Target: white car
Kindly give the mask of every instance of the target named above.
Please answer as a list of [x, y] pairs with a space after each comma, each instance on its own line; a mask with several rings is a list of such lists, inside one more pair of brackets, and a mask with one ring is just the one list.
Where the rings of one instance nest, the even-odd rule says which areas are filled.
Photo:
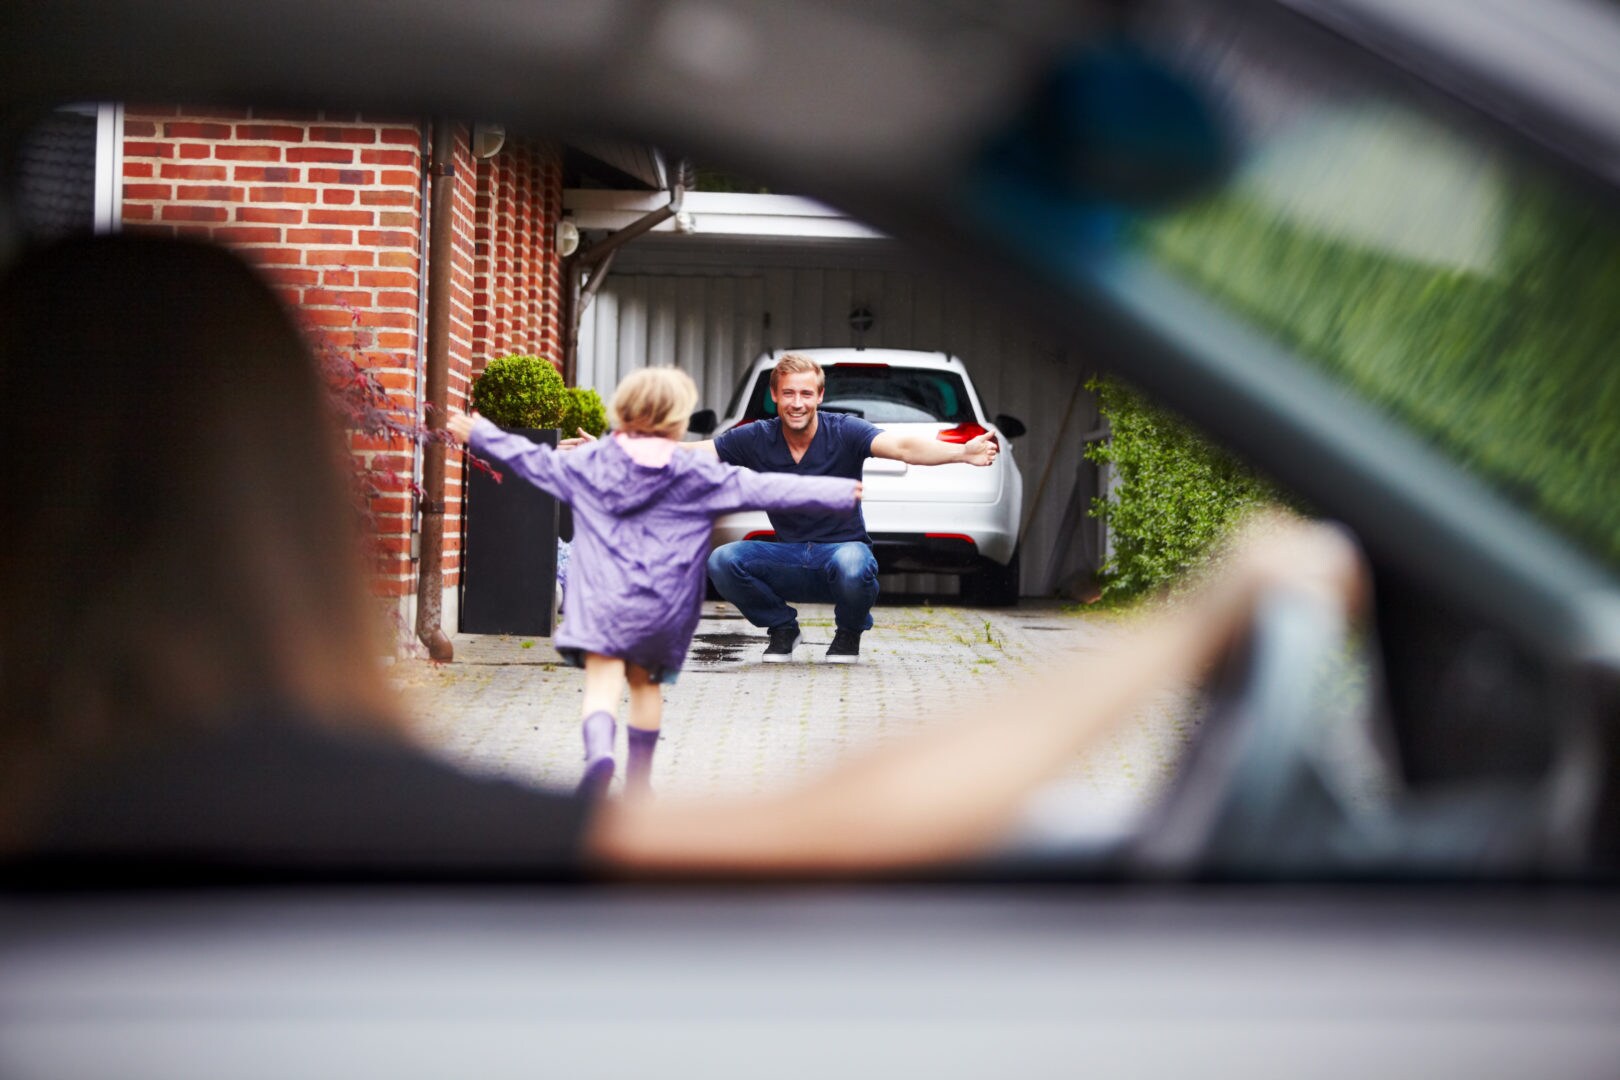
[[[987, 431], [997, 434], [1001, 452], [990, 467], [955, 464], [921, 467], [881, 458], [869, 458], [863, 471], [865, 520], [881, 570], [960, 574], [963, 599], [976, 603], [1009, 604], [1018, 600], [1018, 537], [1022, 502], [1022, 479], [1009, 441], [1025, 433], [1024, 424], [1008, 415], [988, 419], [963, 362], [945, 353], [884, 349], [816, 348], [774, 351], [755, 360], [736, 390], [722, 420], [706, 409], [694, 415], [691, 429], [698, 434], [718, 433], [776, 415], [770, 392], [770, 373], [780, 355], [791, 352], [814, 359], [824, 367], [827, 389], [820, 410], [855, 414], [885, 430], [930, 432], [943, 441], [963, 443]], [[775, 535], [764, 511], [724, 516], [715, 526], [714, 544]]]

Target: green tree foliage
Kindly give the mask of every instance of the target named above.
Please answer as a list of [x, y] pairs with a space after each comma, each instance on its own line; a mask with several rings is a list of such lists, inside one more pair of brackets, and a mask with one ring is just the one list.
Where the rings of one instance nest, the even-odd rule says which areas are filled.
[[590, 388], [569, 388], [568, 408], [560, 425], [564, 436], [574, 436], [579, 428], [591, 435], [599, 436], [606, 431], [607, 422], [605, 405], [597, 391]]
[[1107, 494], [1093, 503], [1092, 512], [1106, 522], [1114, 548], [1101, 576], [1102, 600], [1109, 602], [1127, 601], [1171, 582], [1202, 561], [1235, 521], [1250, 509], [1278, 499], [1271, 488], [1179, 420], [1112, 379], [1088, 382], [1111, 426], [1111, 439], [1088, 446], [1087, 459], [1112, 466], [1115, 481]]
[[477, 412], [501, 427], [547, 429], [562, 427], [572, 407], [572, 397], [556, 367], [546, 359], [530, 355], [509, 355], [490, 360], [484, 370], [473, 382], [471, 402]]
[[[1139, 237], [1146, 252], [1168, 271], [1409, 427], [1509, 497], [1556, 524], [1609, 561], [1620, 564], [1620, 363], [1620, 226], [1609, 211], [1545, 179], [1523, 175], [1506, 163], [1469, 159], [1490, 199], [1429, 208], [1447, 229], [1487, 240], [1476, 258], [1419, 257], [1381, 232], [1352, 229], [1357, 215], [1382, 215], [1381, 225], [1411, 212], [1401, 182], [1411, 171], [1400, 159], [1363, 160], [1388, 150], [1372, 144], [1343, 155], [1358, 167], [1354, 204], [1337, 215], [1319, 199], [1312, 214], [1293, 212], [1266, 191], [1237, 187], [1144, 226]], [[1103, 581], [1105, 598], [1126, 599], [1165, 583], [1196, 563], [1244, 508], [1272, 497], [1266, 487], [1179, 423], [1113, 383], [1097, 387], [1114, 432], [1112, 443], [1092, 447], [1087, 456], [1114, 465], [1119, 483], [1094, 510], [1108, 522], [1116, 549]], [[1429, 140], [1437, 154], [1448, 144]]]
[[1234, 194], [1206, 202], [1155, 226], [1146, 236], [1148, 249], [1167, 268], [1412, 427], [1449, 457], [1471, 468], [1504, 494], [1556, 523], [1610, 561], [1620, 563], [1620, 370], [1620, 229], [1611, 215], [1547, 183], [1518, 180], [1504, 184], [1495, 225], [1500, 238], [1487, 267], [1460, 268], [1417, 261], [1285, 218], [1258, 200]]

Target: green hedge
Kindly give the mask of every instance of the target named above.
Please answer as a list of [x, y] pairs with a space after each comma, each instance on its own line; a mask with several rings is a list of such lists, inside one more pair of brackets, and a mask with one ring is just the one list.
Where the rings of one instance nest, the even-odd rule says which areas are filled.
[[1113, 551], [1099, 578], [1103, 601], [1115, 603], [1135, 598], [1171, 582], [1199, 563], [1238, 518], [1250, 509], [1278, 500], [1274, 490], [1186, 425], [1116, 381], [1105, 378], [1088, 383], [1112, 429], [1111, 439], [1088, 446], [1087, 459], [1112, 466], [1116, 478], [1111, 490], [1093, 503], [1092, 512], [1108, 525]]

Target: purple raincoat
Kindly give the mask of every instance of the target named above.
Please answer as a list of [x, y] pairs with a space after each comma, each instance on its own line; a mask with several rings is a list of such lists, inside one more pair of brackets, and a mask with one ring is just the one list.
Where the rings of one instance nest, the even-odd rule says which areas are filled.
[[564, 453], [507, 432], [480, 418], [471, 432], [470, 447], [481, 456], [505, 463], [514, 473], [574, 507], [574, 530], [566, 616], [553, 641], [558, 650], [576, 649], [620, 658], [655, 672], [679, 670], [700, 617], [712, 523], [720, 515], [745, 509], [842, 510], [852, 506], [855, 480], [762, 473], [724, 464], [704, 452], [677, 451], [665, 467], [636, 463], [613, 438], [606, 438]]

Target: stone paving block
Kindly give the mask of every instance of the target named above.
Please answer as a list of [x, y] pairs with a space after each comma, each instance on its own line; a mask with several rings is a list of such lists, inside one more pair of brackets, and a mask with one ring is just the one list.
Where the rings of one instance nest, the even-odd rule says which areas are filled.
[[[845, 757], [976, 710], [993, 714], [997, 691], [1060, 667], [1080, 651], [1094, 648], [1114, 631], [1107, 620], [1066, 611], [1060, 605], [1027, 601], [1019, 608], [986, 610], [944, 605], [880, 605], [874, 612], [875, 628], [863, 636], [861, 663], [835, 666], [821, 659], [833, 631], [831, 606], [800, 605], [805, 642], [791, 664], [763, 664], [764, 633], [746, 623], [729, 604], [708, 602], [686, 668], [665, 693], [664, 725], [654, 772], [654, 789], [665, 796], [775, 791]], [[454, 662], [440, 665], [417, 659], [396, 667], [418, 737], [431, 749], [463, 767], [563, 788], [576, 784], [582, 767], [578, 720], [583, 675], [561, 663], [548, 640], [489, 635], [456, 635]], [[1164, 783], [1192, 732], [1191, 710], [1172, 695], [1070, 766], [1061, 780], [1032, 801], [1032, 830], [1046, 835], [1072, 817], [1080, 830], [1133, 813]]]

